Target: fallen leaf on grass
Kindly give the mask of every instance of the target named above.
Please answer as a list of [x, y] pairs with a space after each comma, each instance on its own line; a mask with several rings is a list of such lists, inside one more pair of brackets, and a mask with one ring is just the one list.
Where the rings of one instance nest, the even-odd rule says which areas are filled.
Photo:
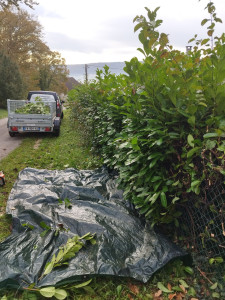
[[171, 292], [172, 288], [172, 287], [170, 283], [169, 284], [168, 282], [167, 287]]
[[163, 300], [162, 296], [157, 297], [153, 296], [153, 300]]
[[215, 283], [209, 287], [211, 288], [209, 289], [213, 290], [217, 288], [218, 284], [217, 282]]
[[184, 280], [180, 279], [179, 281], [182, 286], [186, 288], [190, 287], [188, 285]]
[[183, 285], [179, 285], [179, 286], [185, 294], [186, 292], [187, 294], [187, 292], [184, 286]]
[[133, 294], [138, 295], [139, 294], [139, 290], [138, 286], [131, 284], [129, 284], [129, 288], [130, 290]]
[[170, 300], [174, 299], [174, 298], [176, 295], [176, 293], [168, 295], [168, 299]]
[[182, 293], [180, 293], [176, 295], [176, 300], [181, 300], [186, 296]]
[[200, 300], [197, 298], [192, 298], [189, 300]]
[[162, 291], [161, 290], [157, 290], [159, 291], [155, 293], [154, 296], [155, 297], [160, 297], [162, 295]]
[[133, 300], [134, 299], [131, 294], [128, 294], [128, 296], [129, 300]]
[[166, 293], [171, 293], [172, 291], [168, 289], [160, 282], [158, 282], [157, 285], [158, 288], [162, 291]]

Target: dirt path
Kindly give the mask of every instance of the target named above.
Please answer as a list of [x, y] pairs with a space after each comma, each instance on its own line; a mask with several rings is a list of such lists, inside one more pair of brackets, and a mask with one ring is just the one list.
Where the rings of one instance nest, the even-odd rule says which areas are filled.
[[22, 141], [23, 137], [21, 136], [10, 137], [8, 133], [7, 122], [8, 119], [6, 118], [2, 119], [0, 119], [0, 160], [7, 156], [7, 155], [17, 147], [19, 146]]

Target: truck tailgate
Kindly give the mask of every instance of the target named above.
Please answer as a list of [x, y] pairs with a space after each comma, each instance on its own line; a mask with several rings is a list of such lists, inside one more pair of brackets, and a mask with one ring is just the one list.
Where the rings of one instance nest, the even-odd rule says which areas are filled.
[[50, 112], [47, 114], [29, 114], [17, 113], [15, 112], [17, 108], [21, 107], [26, 105], [27, 101], [23, 100], [9, 100], [7, 101], [8, 111], [8, 127], [16, 127], [18, 132], [31, 131], [46, 131], [46, 128], [48, 128], [47, 131], [53, 131], [54, 123], [54, 121], [56, 117], [56, 111], [55, 102], [50, 102], [45, 104], [50, 107]]

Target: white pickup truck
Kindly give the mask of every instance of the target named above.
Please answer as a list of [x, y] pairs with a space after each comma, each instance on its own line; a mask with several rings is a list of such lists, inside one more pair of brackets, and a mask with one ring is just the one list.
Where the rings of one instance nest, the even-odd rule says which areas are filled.
[[51, 132], [58, 136], [59, 136], [60, 130], [61, 121], [60, 117], [56, 117], [56, 105], [55, 101], [50, 99], [48, 102], [46, 98], [42, 105], [45, 109], [37, 112], [35, 111], [31, 113], [25, 111], [26, 106], [32, 103], [25, 100], [13, 100], [7, 99], [8, 117], [8, 122], [7, 126], [9, 131], [9, 134], [12, 138], [16, 133], [33, 132]]

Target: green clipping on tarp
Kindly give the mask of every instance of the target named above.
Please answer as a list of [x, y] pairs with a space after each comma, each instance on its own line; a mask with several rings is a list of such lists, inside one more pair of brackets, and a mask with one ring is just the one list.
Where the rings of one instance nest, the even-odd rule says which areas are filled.
[[[58, 170], [51, 171], [27, 168], [20, 172], [17, 180], [10, 194], [6, 209], [7, 213], [12, 215], [13, 223], [12, 235], [0, 244], [0, 288], [17, 284], [24, 287], [34, 282], [37, 287], [52, 285], [59, 285], [79, 280], [86, 275], [111, 275], [135, 278], [146, 283], [155, 271], [164, 266], [167, 262], [176, 257], [184, 256], [186, 253], [161, 234], [155, 232], [149, 225], [139, 218], [129, 202], [124, 200], [122, 191], [117, 189], [115, 181], [105, 168], [92, 171], [79, 171], [74, 169]], [[75, 235], [82, 236], [88, 232], [95, 233], [96, 244], [88, 244], [79, 251], [76, 256], [72, 258], [67, 266], [55, 268], [47, 275], [43, 276], [45, 266], [52, 258], [53, 254], [57, 254], [60, 247], [66, 244], [67, 240]]]

